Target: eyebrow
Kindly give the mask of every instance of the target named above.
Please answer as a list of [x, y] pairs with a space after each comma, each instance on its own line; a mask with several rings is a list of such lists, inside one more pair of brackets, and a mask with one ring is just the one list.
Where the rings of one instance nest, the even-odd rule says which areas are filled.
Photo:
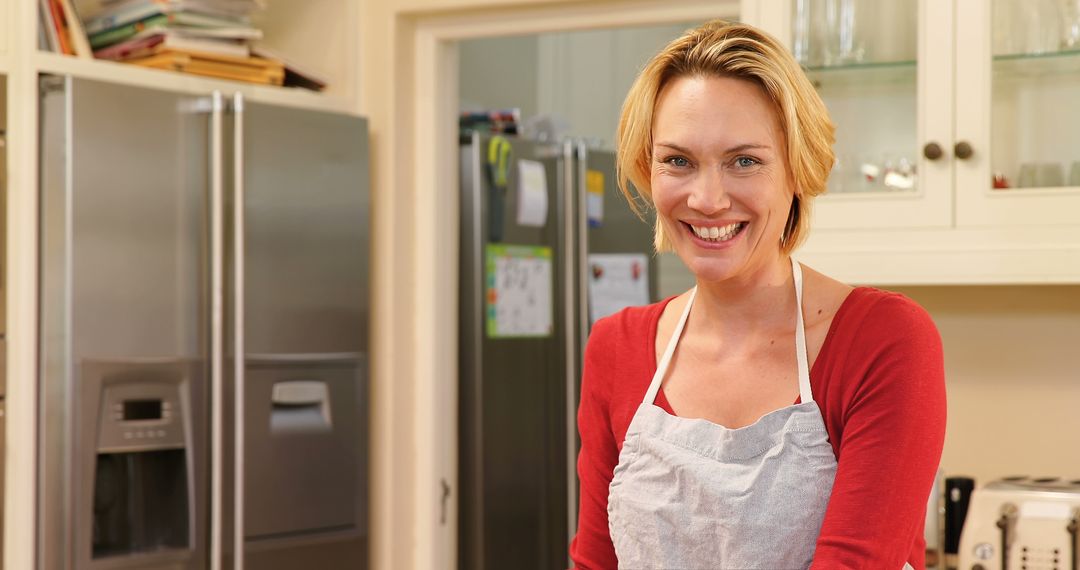
[[[763, 149], [772, 149], [769, 145], [757, 143], [745, 143], [726, 149], [725, 154], [729, 154], [741, 152], [748, 150]], [[668, 142], [658, 142], [654, 145], [665, 147], [687, 154], [693, 154], [690, 150], [677, 144]]]

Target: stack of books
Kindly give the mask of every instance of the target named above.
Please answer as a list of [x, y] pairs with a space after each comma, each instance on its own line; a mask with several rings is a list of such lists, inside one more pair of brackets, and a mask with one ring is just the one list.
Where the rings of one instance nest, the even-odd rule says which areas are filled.
[[285, 76], [285, 65], [280, 61], [252, 54], [251, 42], [262, 38], [262, 31], [252, 25], [251, 14], [264, 7], [264, 0], [104, 0], [99, 11], [87, 15], [83, 24], [94, 57], [154, 68], [175, 70], [200, 75], [281, 86]]

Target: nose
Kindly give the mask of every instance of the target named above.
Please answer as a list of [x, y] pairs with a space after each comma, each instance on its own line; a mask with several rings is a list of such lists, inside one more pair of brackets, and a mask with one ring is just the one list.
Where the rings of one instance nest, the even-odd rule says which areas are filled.
[[714, 169], [703, 169], [694, 181], [688, 199], [687, 206], [705, 215], [713, 215], [731, 207], [730, 200], [726, 187], [722, 170], [718, 167]]

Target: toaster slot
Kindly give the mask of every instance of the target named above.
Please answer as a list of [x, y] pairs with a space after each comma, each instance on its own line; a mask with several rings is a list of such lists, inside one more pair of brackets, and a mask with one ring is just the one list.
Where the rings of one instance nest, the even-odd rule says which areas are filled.
[[1067, 526], [1067, 530], [1071, 537], [1071, 570], [1080, 570], [1080, 543], [1080, 508], [1073, 509], [1072, 518]]
[[1009, 566], [1009, 554], [1011, 543], [1010, 539], [1013, 535], [1013, 531], [1019, 511], [1015, 505], [1011, 503], [1002, 504], [1000, 516], [996, 524], [999, 529], [1000, 535], [1000, 546], [999, 550], [1001, 558], [1001, 570], [1008, 570]]

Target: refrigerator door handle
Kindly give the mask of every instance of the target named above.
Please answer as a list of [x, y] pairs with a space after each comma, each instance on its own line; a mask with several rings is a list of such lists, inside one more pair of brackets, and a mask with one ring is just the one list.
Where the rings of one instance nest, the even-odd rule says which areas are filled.
[[578, 293], [579, 297], [582, 301], [578, 315], [578, 339], [579, 371], [583, 365], [583, 356], [591, 326], [591, 313], [589, 293], [589, 278], [590, 272], [589, 255], [588, 194], [587, 188], [589, 155], [586, 140], [582, 140], [578, 142], [577, 152], [578, 168], [577, 172], [575, 197], [577, 201], [577, 233], [578, 239], [576, 245], [578, 249], [577, 277]]
[[[562, 156], [563, 214], [563, 238], [564, 244], [563, 281], [565, 304], [564, 315], [565, 329], [566, 373], [565, 377], [567, 477], [567, 540], [571, 542], [576, 534], [578, 500], [577, 496], [576, 451], [577, 428], [576, 423], [575, 388], [581, 355], [578, 351], [577, 328], [576, 323], [577, 313], [587, 309], [582, 299], [582, 306], [576, 306], [577, 275], [580, 270], [577, 259], [578, 253], [576, 243], [579, 239], [576, 218], [580, 213], [575, 214], [577, 190], [576, 186], [577, 170], [575, 162], [575, 144], [571, 138], [563, 142]], [[573, 567], [573, 561], [568, 559], [568, 564]]]
[[233, 164], [234, 177], [233, 198], [233, 263], [234, 301], [233, 305], [234, 343], [234, 449], [233, 459], [234, 479], [234, 546], [234, 570], [244, 570], [244, 510], [245, 488], [244, 484], [245, 426], [245, 375], [246, 359], [244, 325], [244, 316], [245, 218], [244, 143], [244, 98], [242, 93], [236, 92], [233, 98], [234, 143]]
[[222, 559], [223, 463], [223, 399], [224, 293], [223, 289], [224, 255], [224, 211], [223, 125], [224, 100], [221, 92], [215, 90], [211, 96], [210, 135], [210, 158], [211, 276], [211, 332], [211, 505], [210, 570], [221, 570]]

